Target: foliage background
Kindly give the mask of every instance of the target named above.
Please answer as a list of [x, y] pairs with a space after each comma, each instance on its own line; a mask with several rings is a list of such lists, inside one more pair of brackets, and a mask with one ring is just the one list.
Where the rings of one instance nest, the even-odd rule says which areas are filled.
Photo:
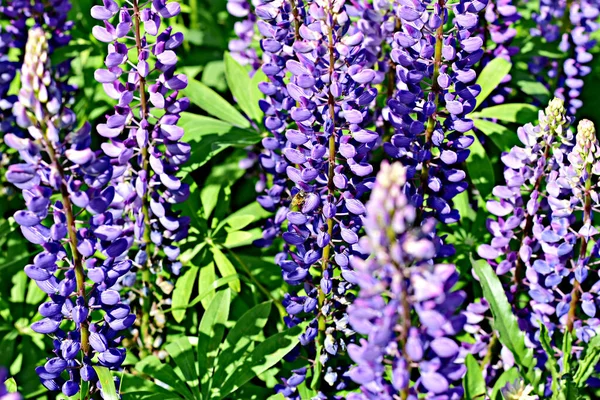
[[[191, 78], [196, 78], [185, 91], [194, 105], [182, 119], [186, 140], [192, 144], [192, 158], [186, 169], [187, 181], [192, 184], [192, 194], [183, 211], [193, 219], [190, 236], [182, 247], [184, 267], [178, 280], [174, 282], [164, 280], [156, 292], [158, 298], [173, 291], [173, 305], [166, 304], [153, 317], [167, 328], [165, 344], [174, 342], [182, 335], [205, 339], [212, 345], [220, 343], [224, 330], [229, 330], [246, 311], [263, 302], [272, 301], [273, 305], [264, 319], [264, 328], [255, 332], [252, 338], [256, 343], [283, 330], [284, 310], [280, 303], [286, 289], [273, 259], [277, 245], [265, 251], [253, 246], [252, 241], [260, 237], [262, 221], [270, 215], [255, 202], [258, 165], [245, 172], [238, 164], [247, 156], [244, 148], [258, 143], [262, 136], [260, 112], [254, 118], [256, 123], [250, 124], [235, 108], [250, 114], [257, 110], [256, 102], [260, 95], [255, 85], [263, 78], [260, 72], [251, 80], [240, 67], [224, 62], [230, 39], [234, 38], [233, 25], [237, 19], [227, 13], [225, 0], [184, 0], [174, 28], [185, 33], [184, 49], [180, 54], [178, 67]], [[44, 362], [51, 341], [32, 331], [29, 326], [37, 317], [37, 307], [46, 297], [22, 271], [35, 251], [22, 237], [11, 216], [20, 206], [21, 201], [17, 192], [6, 184], [0, 189], [0, 364], [7, 367], [25, 398], [34, 399], [51, 398], [39, 383], [34, 368]], [[449, 241], [454, 243], [462, 257], [458, 262], [463, 278], [461, 285], [467, 286], [472, 297], [480, 297], [479, 285], [470, 285], [472, 278], [469, 256], [478, 245], [486, 241], [484, 200], [502, 174], [499, 156], [504, 146], [514, 142], [517, 126], [537, 119], [536, 107], [547, 103], [551, 94], [528, 72], [527, 63], [532, 55], [563, 57], [557, 50], [546, 46], [529, 36], [532, 20], [528, 15], [539, 6], [537, 1], [520, 2], [521, 20], [516, 44], [522, 52], [513, 59], [513, 87], [518, 88], [509, 101], [534, 105], [498, 120], [504, 128], [494, 137], [479, 135], [483, 146], [472, 154], [467, 165], [471, 181], [478, 190], [465, 200], [461, 223], [448, 227]], [[91, 36], [91, 29], [96, 23], [88, 13], [97, 0], [78, 0], [73, 2], [71, 19], [76, 22], [72, 43], [55, 54], [56, 61], [72, 58], [72, 82], [80, 88], [74, 108], [79, 120], [97, 124], [113, 105], [94, 78], [94, 71], [103, 65], [106, 47]], [[582, 98], [584, 105], [578, 116], [599, 123], [600, 49], [595, 48], [591, 74], [586, 77]], [[228, 315], [221, 315], [224, 327], [218, 332], [199, 332], [199, 323], [217, 292], [210, 289], [230, 287], [231, 300]], [[272, 395], [280, 365], [276, 365], [233, 394], [234, 399], [266, 399]], [[126, 397], [135, 398], [134, 393], [148, 385], [138, 370], [137, 377], [123, 376], [122, 389]], [[133, 366], [139, 360], [131, 352], [126, 365]], [[155, 355], [169, 363], [167, 353], [163, 350]], [[192, 307], [166, 311], [191, 303]], [[230, 280], [219, 278], [236, 273]], [[163, 393], [160, 398], [171, 398]], [[293, 364], [284, 367], [293, 370]]]

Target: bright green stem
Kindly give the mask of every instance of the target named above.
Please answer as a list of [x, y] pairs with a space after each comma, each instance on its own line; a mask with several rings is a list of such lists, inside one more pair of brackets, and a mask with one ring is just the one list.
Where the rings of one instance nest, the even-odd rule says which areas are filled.
[[[316, 355], [313, 380], [312, 379], [311, 387], [316, 390], [319, 388], [322, 374], [322, 366], [319, 357], [324, 347], [326, 324], [326, 317], [322, 312], [322, 308], [325, 302], [326, 298], [325, 294], [319, 286], [318, 304], [319, 302], [318, 331], [316, 349]], [[334, 176], [336, 148], [335, 131], [335, 98], [329, 90], [328, 99], [328, 103], [331, 121], [333, 125], [332, 129], [332, 133], [329, 139], [329, 158], [328, 181], [328, 191], [330, 196], [334, 196], [335, 192], [335, 186], [333, 180]], [[331, 243], [333, 231], [333, 219], [328, 219], [327, 223], [329, 239], [329, 243], [323, 248], [322, 265], [321, 272], [324, 274], [328, 266], [330, 255]], [[329, 82], [331, 83], [332, 76], [334, 71], [335, 60], [333, 38], [333, 26], [330, 26], [328, 32], [329, 64]]]
[[[149, 271], [152, 265], [152, 253], [150, 252], [152, 244], [150, 236], [151, 226], [150, 222], [149, 201], [149, 189], [142, 199], [142, 210], [144, 221], [144, 226], [143, 245], [147, 254], [147, 262], [145, 266], [142, 266], [142, 280], [144, 288], [142, 301], [143, 307], [142, 313], [141, 332], [143, 344], [146, 349], [151, 350], [153, 342], [150, 333], [150, 315], [152, 300], [152, 292], [150, 289], [151, 275]], [[135, 39], [138, 55], [142, 54], [143, 48], [142, 44], [140, 14], [139, 4], [138, 0], [133, 0]], [[139, 76], [140, 112], [141, 119], [147, 121], [148, 117], [148, 104], [146, 96], [146, 81], [144, 77]], [[151, 173], [149, 162], [148, 146], [141, 147], [141, 168], [146, 171], [148, 181]]]
[[[434, 95], [435, 112], [429, 117], [425, 134], [425, 146], [428, 146], [431, 141], [432, 135], [437, 122], [437, 111], [439, 104], [439, 97], [442, 90], [438, 82], [438, 78], [440, 74], [440, 68], [442, 64], [442, 56], [443, 42], [444, 26], [442, 22], [436, 31], [435, 55], [434, 60], [434, 69], [432, 79], [432, 86], [431, 90]], [[425, 203], [425, 195], [428, 187], [429, 163], [427, 160], [423, 165], [421, 171], [421, 192], [423, 196], [423, 206]], [[442, 10], [445, 5], [446, 0], [439, 0], [438, 3]]]

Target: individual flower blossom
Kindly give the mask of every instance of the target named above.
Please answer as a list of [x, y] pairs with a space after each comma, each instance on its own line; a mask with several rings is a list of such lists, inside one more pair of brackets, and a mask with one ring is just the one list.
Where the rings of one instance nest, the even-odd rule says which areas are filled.
[[52, 336], [54, 356], [36, 370], [44, 386], [50, 390], [61, 390], [65, 396], [72, 396], [79, 392], [79, 384], [82, 379], [91, 383], [92, 390], [99, 389], [92, 364], [98, 364], [112, 369], [119, 368], [125, 359], [125, 349], [119, 345], [122, 332], [131, 326], [135, 319], [128, 306], [121, 303], [119, 293], [111, 289], [118, 279], [130, 270], [131, 262], [125, 256], [133, 241], [120, 220], [108, 210], [115, 197], [115, 188], [109, 184], [114, 172], [108, 158], [91, 149], [90, 125], [86, 124], [76, 130], [75, 114], [64, 106], [62, 94], [52, 76], [46, 34], [43, 29], [36, 27], [30, 30], [21, 75], [21, 88], [14, 109], [17, 123], [28, 132], [28, 137], [22, 138], [10, 133], [5, 136], [6, 143], [19, 152], [22, 163], [10, 165], [6, 174], [8, 181], [21, 189], [27, 208], [14, 214], [15, 221], [20, 225], [22, 234], [28, 241], [41, 247], [33, 262], [25, 267], [25, 273], [51, 298], [37, 309], [42, 318], [31, 325], [32, 331]]
[[6, 387], [5, 382], [7, 378], [7, 372], [4, 368], [0, 368], [0, 400], [22, 400], [22, 396], [18, 393], [10, 393], [8, 392]]
[[351, 258], [360, 290], [358, 297], [348, 309], [350, 326], [358, 333], [367, 336], [358, 343], [348, 345], [349, 356], [358, 364], [350, 372], [350, 377], [360, 385], [361, 392], [349, 395], [347, 399], [378, 399], [419, 398], [424, 394], [429, 398], [459, 399], [464, 395], [460, 381], [466, 370], [460, 361], [461, 346], [453, 337], [462, 331], [466, 319], [456, 312], [466, 298], [464, 292], [450, 290], [458, 280], [458, 274], [454, 265], [429, 263], [437, 252], [436, 243], [430, 238], [435, 222], [431, 219], [418, 226], [417, 209], [405, 194], [407, 171], [400, 163], [389, 164], [383, 161], [366, 208], [364, 220], [366, 236], [361, 239], [361, 246], [372, 255], [369, 259]]
[[593, 58], [591, 51], [597, 42], [591, 37], [599, 28], [597, 20], [600, 13], [600, 4], [593, 0], [576, 0], [572, 1], [558, 0], [541, 0], [539, 12], [533, 16], [537, 24], [536, 28], [531, 31], [532, 35], [542, 37], [546, 42], [555, 44], [562, 53], [566, 54], [566, 59], [551, 59], [541, 56], [534, 57], [530, 64], [530, 71], [541, 78], [548, 88], [558, 97], [564, 100], [570, 115], [575, 115], [578, 109], [582, 107], [581, 92], [583, 88], [583, 78], [591, 72], [589, 64]]
[[261, 60], [256, 50], [252, 46], [254, 41], [257, 19], [256, 14], [252, 11], [253, 5], [249, 0], [227, 0], [227, 9], [231, 16], [244, 19], [234, 22], [234, 31], [237, 37], [229, 41], [228, 48], [233, 58], [241, 65], [249, 65], [251, 68], [250, 72], [252, 77], [261, 65]]
[[518, 380], [512, 383], [507, 383], [505, 387], [501, 389], [502, 396], [506, 400], [537, 400], [540, 398], [538, 396], [530, 394], [534, 388], [530, 385], [525, 385], [524, 381]]
[[180, 181], [178, 173], [190, 155], [190, 146], [182, 140], [185, 131], [178, 124], [180, 113], [189, 107], [189, 99], [178, 95], [187, 85], [187, 76], [176, 71], [177, 57], [176, 51], [183, 43], [183, 35], [169, 27], [161, 30], [162, 21], [175, 17], [181, 12], [179, 2], [160, 0], [141, 3], [135, 0], [129, 5], [119, 6], [115, 0], [104, 0], [102, 5], [95, 5], [91, 11], [93, 18], [102, 21], [102, 25], [93, 27], [93, 35], [100, 41], [108, 44], [108, 54], [105, 60], [106, 68], [95, 71], [95, 79], [102, 84], [106, 92], [116, 103], [113, 113], [106, 116], [106, 122], [97, 126], [98, 133], [108, 139], [101, 147], [115, 171], [112, 178], [115, 183], [115, 198], [112, 211], [127, 221], [139, 249], [133, 260], [135, 266], [141, 273], [144, 294], [141, 324], [143, 345], [151, 349], [153, 341], [149, 318], [151, 304], [149, 287], [152, 279], [150, 273], [164, 269], [177, 276], [181, 269], [179, 242], [187, 236], [190, 220], [173, 209], [173, 205], [183, 202], [189, 196], [189, 185]]
[[[329, 359], [345, 351], [346, 337], [354, 332], [348, 327], [345, 309], [350, 297], [349, 289], [355, 281], [348, 261], [351, 255], [362, 253], [358, 242], [365, 207], [360, 199], [369, 189], [369, 176], [373, 169], [368, 158], [380, 135], [365, 128], [371, 119], [368, 109], [378, 92], [371, 86], [377, 75], [370, 65], [362, 46], [364, 34], [353, 28], [343, 1], [323, 1], [304, 3], [299, 1], [293, 4], [285, 2], [265, 2], [257, 7], [258, 27], [263, 37], [261, 44], [265, 59], [262, 70], [269, 80], [258, 87], [268, 97], [259, 104], [265, 113], [264, 125], [273, 136], [263, 139], [264, 152], [260, 156], [260, 164], [267, 173], [273, 176], [272, 183], [257, 200], [266, 209], [276, 211], [275, 217], [267, 223], [261, 244], [269, 245], [276, 236], [281, 236], [285, 242], [284, 251], [276, 257], [285, 281], [298, 289], [285, 297], [284, 304], [290, 316], [287, 321], [290, 326], [308, 319], [309, 325], [299, 339], [311, 359], [312, 387], [327, 392], [345, 388], [343, 368], [336, 369], [328, 363]], [[288, 379], [278, 389], [288, 397], [294, 398], [299, 395]]]
[[[460, 219], [458, 211], [452, 208], [452, 199], [458, 194], [466, 190], [465, 172], [459, 168], [469, 155], [468, 148], [475, 139], [464, 134], [473, 128], [473, 121], [466, 116], [476, 107], [475, 99], [481, 89], [475, 82], [477, 74], [473, 68], [483, 55], [483, 39], [477, 35], [478, 15], [486, 6], [486, 1], [462, 1], [452, 6], [443, 1], [429, 6], [429, 2], [416, 2], [400, 7], [399, 14], [403, 29], [395, 34], [391, 56], [396, 65], [397, 87], [395, 96], [388, 101], [389, 113], [388, 118], [396, 133], [392, 137], [390, 142], [384, 144], [385, 151], [393, 158], [400, 160], [407, 168], [408, 181], [406, 189], [412, 202], [419, 208], [425, 217], [431, 216], [445, 224], [456, 222]], [[451, 6], [454, 14], [452, 21], [447, 21]], [[444, 28], [448, 22], [454, 27], [446, 33]], [[448, 256], [447, 247], [442, 247], [443, 252], [440, 257]], [[442, 114], [446, 116], [443, 124], [439, 118]]]

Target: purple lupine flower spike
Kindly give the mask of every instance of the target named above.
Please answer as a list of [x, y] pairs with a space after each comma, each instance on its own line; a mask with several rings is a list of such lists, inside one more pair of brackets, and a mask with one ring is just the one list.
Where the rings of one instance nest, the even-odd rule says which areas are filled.
[[[492, 193], [496, 197], [487, 201], [487, 210], [497, 218], [488, 220], [487, 226], [493, 238], [490, 244], [481, 245], [478, 249], [479, 256], [487, 260], [500, 277], [505, 287], [505, 291], [520, 321], [520, 326], [527, 334], [528, 346], [533, 347], [540, 362], [545, 362], [545, 351], [540, 347], [536, 336], [537, 328], [540, 318], [545, 324], [549, 321], [546, 315], [552, 312], [544, 302], [533, 303], [530, 310], [528, 303], [523, 303], [519, 294], [528, 288], [534, 299], [543, 299], [546, 291], [537, 289], [538, 279], [533, 279], [532, 271], [540, 266], [541, 262], [536, 255], [548, 234], [541, 235], [544, 216], [549, 206], [545, 196], [546, 188], [555, 185], [559, 163], [562, 158], [562, 149], [571, 147], [572, 135], [569, 129], [570, 122], [562, 100], [554, 98], [544, 112], [540, 111], [538, 125], [527, 124], [517, 130], [517, 134], [524, 147], [515, 147], [500, 156], [504, 166], [505, 183], [494, 188]], [[502, 362], [509, 367], [513, 362], [512, 357], [503, 349]]]
[[[32, 324], [32, 331], [52, 335], [55, 357], [36, 369], [44, 386], [50, 390], [62, 390], [67, 397], [78, 393], [80, 379], [90, 381], [93, 389], [97, 378], [91, 365], [93, 361], [110, 368], [119, 368], [125, 358], [125, 349], [119, 346], [121, 339], [120, 332], [130, 327], [136, 319], [127, 306], [121, 303], [118, 294], [107, 301], [106, 293], [131, 267], [131, 262], [123, 257], [133, 242], [118, 220], [109, 211], [116, 190], [108, 184], [114, 171], [108, 159], [90, 148], [91, 140], [89, 124], [77, 130], [74, 113], [64, 106], [62, 95], [57, 84], [53, 79], [50, 67], [48, 40], [43, 29], [36, 27], [30, 30], [21, 75], [21, 88], [14, 109], [16, 119], [20, 126], [29, 133], [26, 139], [10, 133], [5, 136], [6, 143], [19, 152], [22, 163], [9, 166], [6, 179], [21, 189], [27, 208], [16, 212], [14, 217], [27, 241], [41, 246], [42, 250], [25, 269], [26, 274], [51, 298], [38, 309], [43, 318]], [[103, 338], [107, 347], [97, 348], [90, 339], [94, 333]], [[103, 311], [104, 319], [94, 320], [91, 310]], [[105, 240], [102, 232], [113, 231], [112, 240]], [[69, 379], [65, 381], [62, 372], [67, 370]], [[65, 326], [74, 326], [73, 331], [65, 331]], [[62, 324], [66, 320], [72, 320], [73, 324]]]
[[539, 36], [549, 43], [555, 43], [559, 51], [567, 54], [566, 60], [555, 60], [540, 56], [535, 56], [530, 64], [530, 71], [534, 74], [541, 77], [548, 88], [553, 91], [555, 96], [563, 99], [570, 115], [575, 115], [577, 111], [583, 104], [580, 97], [583, 86], [583, 78], [591, 72], [589, 64], [593, 58], [591, 51], [597, 42], [591, 37], [600, 27], [597, 21], [600, 11], [600, 5], [597, 1], [577, 0], [566, 2], [562, 0], [541, 0], [539, 12], [533, 16], [537, 24], [536, 28], [531, 31], [533, 36]]
[[[460, 380], [466, 368], [459, 363], [460, 345], [453, 337], [461, 331], [465, 320], [455, 313], [466, 297], [462, 291], [450, 291], [459, 278], [455, 266], [447, 264], [432, 264], [428, 261], [436, 255], [436, 243], [430, 238], [435, 221], [427, 220], [419, 228], [417, 210], [404, 193], [407, 180], [407, 170], [399, 163], [389, 164], [383, 161], [366, 208], [364, 220], [366, 236], [361, 239], [361, 246], [373, 255], [368, 259], [352, 258], [351, 262], [355, 269], [360, 290], [359, 296], [348, 309], [349, 321], [353, 329], [367, 338], [348, 346], [348, 354], [357, 364], [350, 372], [350, 377], [360, 386], [361, 392], [349, 394], [348, 399], [377, 399], [414, 398], [423, 393], [442, 398], [461, 398]], [[410, 382], [416, 368], [419, 376], [414, 385]]]
[[[388, 101], [390, 111], [388, 117], [396, 132], [389, 143], [384, 144], [385, 150], [391, 157], [399, 159], [407, 166], [409, 182], [407, 186], [412, 200], [427, 216], [431, 215], [445, 224], [459, 221], [458, 211], [453, 209], [451, 201], [457, 194], [466, 190], [465, 173], [459, 167], [469, 154], [468, 149], [474, 138], [464, 134], [473, 128], [473, 121], [466, 116], [475, 108], [475, 98], [481, 89], [475, 84], [476, 73], [473, 68], [483, 55], [483, 40], [476, 33], [477, 29], [478, 13], [485, 8], [487, 2], [475, 1], [462, 1], [454, 6], [453, 33], [444, 33], [444, 27], [448, 19], [448, 7], [445, 2], [437, 3], [430, 9], [427, 2], [419, 2], [399, 8], [399, 14], [402, 24], [402, 31], [395, 33], [391, 56], [396, 65], [397, 87], [396, 96]], [[444, 108], [448, 114], [443, 125], [438, 119], [438, 115]], [[431, 87], [421, 86], [424, 79], [431, 81]]]
[[261, 67], [261, 60], [256, 50], [251, 47], [254, 39], [257, 20], [256, 14], [251, 9], [255, 6], [248, 0], [227, 0], [227, 10], [233, 17], [242, 18], [242, 21], [236, 21], [234, 25], [234, 31], [237, 37], [229, 41], [228, 48], [233, 58], [241, 65], [249, 65], [251, 68], [251, 76]]
[[[177, 243], [187, 236], [190, 219], [173, 210], [172, 205], [183, 202], [189, 194], [189, 186], [181, 181], [177, 174], [190, 155], [190, 146], [181, 140], [185, 131], [178, 125], [180, 113], [188, 108], [189, 100], [178, 95], [187, 85], [187, 77], [176, 70], [177, 58], [176, 52], [183, 42], [183, 35], [169, 27], [161, 30], [161, 21], [177, 16], [180, 11], [179, 3], [156, 0], [142, 4], [135, 0], [132, 7], [119, 5], [115, 0], [107, 0], [91, 9], [92, 16], [104, 24], [93, 27], [93, 34], [98, 40], [109, 44], [104, 68], [95, 72], [96, 80], [103, 84], [105, 91], [116, 103], [113, 113], [106, 116], [106, 123], [97, 126], [98, 133], [108, 139], [101, 147], [115, 170], [113, 178], [116, 186], [115, 211], [126, 221], [140, 249], [133, 259], [135, 265], [141, 272], [144, 287], [143, 292], [149, 297], [150, 273], [164, 269], [177, 276], [182, 266], [178, 259], [180, 250]], [[149, 308], [142, 312], [142, 335], [145, 347], [151, 347], [153, 342], [149, 330]], [[129, 56], [130, 47], [137, 53], [137, 65], [132, 65]], [[148, 298], [142, 301], [148, 308], [152, 303]]]
[[[481, 63], [483, 67], [492, 60], [499, 57], [511, 62], [512, 57], [516, 55], [519, 51], [519, 47], [512, 45], [512, 40], [517, 36], [516, 23], [522, 18], [512, 0], [499, 0], [501, 1], [490, 2], [486, 8], [484, 13], [484, 17], [480, 19], [480, 23], [484, 40], [488, 39], [485, 44], [485, 54], [482, 59]], [[491, 93], [489, 99], [492, 104], [501, 104], [505, 102], [506, 98], [512, 91], [510, 85], [511, 77], [508, 73], [502, 80], [500, 85]]]
[[[350, 300], [348, 290], [355, 281], [348, 259], [354, 254], [362, 254], [358, 241], [364, 207], [360, 197], [370, 189], [369, 176], [373, 169], [369, 162], [369, 154], [379, 138], [378, 133], [365, 129], [372, 119], [367, 109], [378, 93], [372, 86], [377, 74], [362, 47], [364, 35], [352, 26], [343, 1], [323, 1], [307, 3], [299, 1], [292, 4], [265, 2], [256, 8], [265, 61], [261, 68], [269, 79], [258, 87], [268, 97], [259, 104], [265, 113], [264, 125], [273, 136], [263, 139], [264, 150], [259, 159], [261, 165], [266, 172], [273, 175], [273, 184], [257, 199], [263, 207], [277, 212], [265, 229], [261, 244], [268, 245], [280, 234], [285, 243], [284, 251], [276, 257], [285, 281], [303, 291], [286, 294], [284, 305], [289, 313], [288, 324], [295, 325], [304, 319], [311, 321], [299, 340], [310, 355], [313, 379], [309, 384], [317, 390], [340, 390], [345, 387], [343, 366], [333, 367], [328, 360], [345, 349], [346, 337], [353, 333], [348, 326], [345, 309]], [[296, 374], [294, 379], [286, 379], [276, 390], [290, 398], [298, 398], [296, 387], [307, 374]]]

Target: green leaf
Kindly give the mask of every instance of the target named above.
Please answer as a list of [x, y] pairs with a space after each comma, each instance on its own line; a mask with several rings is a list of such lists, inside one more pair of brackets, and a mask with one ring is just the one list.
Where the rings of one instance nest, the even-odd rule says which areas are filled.
[[216, 207], [219, 200], [219, 193], [221, 190], [221, 184], [205, 184], [202, 189], [200, 194], [204, 218], [208, 219]]
[[538, 108], [530, 104], [512, 103], [484, 108], [486, 109], [470, 114], [471, 118], [484, 118], [497, 119], [506, 122], [518, 123], [523, 125], [530, 122], [536, 122], [538, 114]]
[[17, 392], [18, 388], [18, 386], [14, 378], [11, 377], [4, 382], [5, 387], [8, 393], [13, 393]]
[[216, 367], [214, 377], [212, 383], [213, 387], [221, 387], [223, 383], [240, 364], [242, 362], [246, 352], [255, 339], [262, 331], [268, 319], [273, 303], [269, 301], [258, 305], [249, 310], [242, 315], [228, 334], [222, 346], [221, 352], [216, 361]]
[[102, 392], [104, 400], [117, 400], [120, 398], [117, 394], [113, 378], [110, 370], [104, 367], [94, 366], [94, 369], [102, 386]]
[[176, 322], [182, 322], [186, 313], [186, 309], [177, 309], [179, 307], [189, 304], [195, 281], [198, 274], [199, 268], [192, 265], [184, 274], [177, 279], [172, 297], [172, 307], [176, 309], [173, 311], [173, 316]]
[[497, 57], [489, 62], [482, 70], [478, 78], [476, 83], [481, 86], [481, 91], [476, 100], [476, 105], [475, 109], [477, 109], [498, 86], [510, 71], [512, 67], [511, 63], [503, 58]]
[[193, 171], [200, 167], [222, 151], [231, 146], [240, 147], [246, 147], [258, 143], [261, 139], [260, 134], [255, 131], [236, 127], [227, 122], [208, 117], [185, 112], [181, 114], [180, 125], [185, 131], [183, 140], [189, 143], [192, 148], [191, 156], [183, 171]]
[[[231, 262], [221, 251], [217, 246], [211, 246], [211, 251], [213, 254], [214, 260], [218, 270], [222, 277], [236, 275], [236, 271], [235, 268]], [[234, 292], [240, 292], [241, 288], [239, 278], [230, 282], [229, 285]]]
[[233, 106], [216, 92], [205, 84], [193, 79], [188, 82], [187, 88], [183, 90], [184, 95], [188, 97], [192, 103], [201, 108], [209, 114], [240, 128], [251, 128], [250, 122]]
[[234, 230], [241, 230], [253, 223], [257, 222], [270, 216], [272, 213], [265, 210], [259, 203], [255, 201], [231, 214], [219, 224], [219, 226], [215, 229], [218, 230], [223, 226], [227, 224]]
[[[199, 292], [210, 286], [211, 284], [217, 280], [217, 277], [215, 269], [215, 263], [211, 260], [207, 265], [203, 266], [200, 270], [200, 276], [198, 282], [198, 290]], [[201, 300], [202, 306], [206, 311], [215, 294], [215, 290], [211, 290], [210, 293]]]
[[474, 141], [470, 147], [470, 154], [466, 161], [466, 164], [469, 176], [484, 199], [491, 193], [495, 183], [494, 173], [492, 164], [484, 148], [479, 141], [479, 139], [475, 136]]
[[574, 376], [574, 380], [575, 384], [579, 387], [584, 387], [588, 378], [589, 378], [594, 371], [595, 367], [600, 363], [600, 336], [597, 335], [591, 339], [586, 347], [585, 351], [585, 355], [582, 360], [578, 361], [578, 368]]
[[516, 364], [520, 366], [527, 372], [534, 362], [532, 351], [525, 346], [525, 337], [523, 333], [520, 329], [516, 318], [513, 313], [503, 288], [497, 276], [489, 264], [484, 260], [471, 260], [483, 290], [484, 296], [490, 305], [493, 316], [493, 323], [494, 329], [498, 331], [500, 341], [506, 348], [512, 352]]
[[256, 240], [261, 238], [263, 232], [261, 228], [256, 228], [249, 231], [238, 231], [230, 232], [223, 243], [223, 246], [226, 248], [231, 249], [252, 244]]
[[465, 391], [465, 398], [473, 400], [485, 400], [486, 394], [486, 383], [479, 365], [472, 354], [468, 354], [465, 360], [467, 371], [463, 382], [463, 386]]
[[147, 356], [135, 365], [135, 369], [147, 375], [153, 379], [155, 379], [169, 386], [181, 395], [188, 399], [193, 398], [187, 386], [175, 372], [172, 367], [165, 363], [162, 363], [156, 356], [152, 355], [151, 356]]
[[184, 336], [166, 345], [166, 350], [175, 361], [189, 387], [191, 388], [195, 398], [200, 399], [199, 382], [194, 355], [194, 352], [188, 338]]
[[[168, 398], [173, 398], [168, 396], [171, 393], [165, 388], [158, 385], [150, 379], [144, 379], [142, 376], [125, 373], [123, 373], [121, 377], [121, 388], [120, 393], [123, 400], [130, 398], [138, 398], [132, 396], [145, 392], [159, 394]], [[177, 398], [181, 399], [178, 395]]]
[[474, 119], [473, 121], [476, 128], [482, 132], [493, 141], [494, 144], [502, 151], [509, 151], [513, 147], [520, 144], [517, 134], [512, 130], [494, 122], [481, 119]]
[[492, 393], [491, 400], [504, 400], [500, 390], [508, 384], [512, 384], [519, 380], [520, 378], [517, 368], [514, 367], [510, 369], [503, 372], [498, 379], [495, 384], [493, 388]]
[[228, 85], [238, 104], [243, 111], [254, 121], [258, 123], [262, 123], [262, 112], [258, 104], [259, 100], [264, 98], [258, 87], [253, 85], [246, 69], [237, 63], [227, 51], [224, 59], [225, 63], [225, 72]]
[[558, 390], [559, 378], [559, 374], [558, 365], [555, 358], [554, 354], [554, 350], [552, 346], [548, 331], [546, 327], [542, 321], [539, 321], [540, 329], [540, 342], [543, 349], [547, 352], [548, 359], [545, 366], [550, 372], [552, 376], [552, 391], [556, 394]]
[[231, 293], [229, 289], [221, 291], [217, 292], [211, 303], [203, 316], [199, 326], [197, 355], [199, 375], [201, 379], [203, 398], [207, 398], [206, 395], [209, 389], [208, 381], [213, 375], [213, 371], [214, 361], [217, 355], [218, 349], [224, 335], [225, 329], [225, 325], [229, 316]]
[[244, 359], [240, 366], [219, 389], [218, 399], [222, 399], [245, 384], [256, 376], [261, 374], [273, 366], [292, 350], [298, 343], [298, 336], [304, 330], [304, 325], [299, 325], [292, 328], [274, 335], [268, 338], [258, 345], [250, 355]]
[[[207, 290], [206, 290], [200, 294], [189, 304], [183, 307], [178, 307], [177, 309], [182, 309], [189, 308], [193, 307], [209, 295], [213, 294], [215, 289], [219, 288], [235, 280], [239, 280], [239, 275], [235, 274], [222, 278], [216, 280], [209, 285]], [[164, 313], [172, 311], [176, 309], [174, 307], [163, 311]]]

